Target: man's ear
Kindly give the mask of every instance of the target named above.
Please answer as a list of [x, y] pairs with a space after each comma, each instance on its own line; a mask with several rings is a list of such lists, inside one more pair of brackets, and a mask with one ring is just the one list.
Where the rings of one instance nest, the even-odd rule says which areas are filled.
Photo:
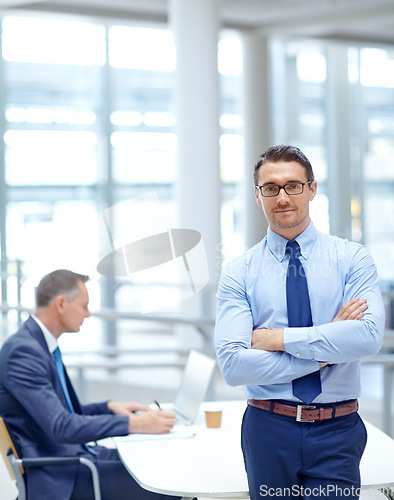
[[310, 185], [309, 199], [311, 202], [314, 198], [316, 194], [317, 190], [317, 183], [314, 179]]
[[255, 186], [255, 198], [257, 203], [259, 207], [262, 207], [262, 202], [260, 189], [259, 188]]
[[63, 295], [57, 295], [53, 300], [53, 305], [55, 309], [59, 314], [63, 313], [65, 307], [66, 299]]

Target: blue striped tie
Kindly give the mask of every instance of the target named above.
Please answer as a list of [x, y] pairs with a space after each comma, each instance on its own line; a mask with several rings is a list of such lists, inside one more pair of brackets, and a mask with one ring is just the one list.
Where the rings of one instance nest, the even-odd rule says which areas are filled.
[[[310, 304], [308, 288], [305, 271], [299, 258], [300, 252], [300, 248], [297, 242], [294, 240], [287, 243], [286, 251], [290, 256], [286, 282], [286, 291], [288, 318], [288, 323], [289, 327], [307, 327], [313, 325]], [[293, 395], [309, 405], [321, 392], [320, 369], [300, 378], [293, 380]]]

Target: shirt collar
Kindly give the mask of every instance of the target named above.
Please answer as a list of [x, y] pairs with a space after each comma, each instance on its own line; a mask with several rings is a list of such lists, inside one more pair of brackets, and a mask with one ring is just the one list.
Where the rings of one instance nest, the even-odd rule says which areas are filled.
[[49, 352], [52, 353], [55, 351], [58, 346], [56, 339], [53, 335], [43, 323], [33, 314], [31, 315], [41, 329], [47, 344]]
[[[267, 233], [267, 244], [269, 249], [278, 261], [282, 262], [284, 258], [286, 251], [286, 246], [289, 240], [283, 237], [276, 233], [269, 227]], [[302, 257], [307, 259], [311, 253], [312, 247], [317, 236], [317, 231], [314, 226], [311, 220], [310, 223], [303, 233], [300, 234], [296, 239], [300, 247]]]

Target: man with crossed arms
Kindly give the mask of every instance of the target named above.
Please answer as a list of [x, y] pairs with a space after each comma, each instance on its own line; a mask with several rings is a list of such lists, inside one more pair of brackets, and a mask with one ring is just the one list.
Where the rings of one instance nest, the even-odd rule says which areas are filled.
[[[333, 498], [339, 496], [358, 498], [360, 485], [359, 463], [366, 444], [366, 429], [357, 412], [360, 389], [360, 360], [377, 352], [380, 348], [384, 329], [384, 310], [374, 262], [365, 247], [336, 237], [319, 233], [310, 220], [309, 205], [316, 195], [317, 186], [309, 160], [298, 148], [291, 146], [273, 146], [261, 155], [254, 169], [255, 198], [267, 218], [269, 226], [267, 235], [262, 241], [226, 266], [222, 274], [217, 295], [218, 302], [215, 338], [218, 361], [223, 375], [229, 386], [245, 385], [248, 404], [242, 422], [242, 447], [252, 500], [263, 497], [300, 498]], [[293, 303], [301, 292], [292, 292], [290, 277], [297, 265], [307, 293], [294, 309]], [[311, 323], [294, 325], [289, 319], [307, 307]], [[303, 397], [294, 388], [300, 383], [311, 393], [313, 385], [313, 395]]]

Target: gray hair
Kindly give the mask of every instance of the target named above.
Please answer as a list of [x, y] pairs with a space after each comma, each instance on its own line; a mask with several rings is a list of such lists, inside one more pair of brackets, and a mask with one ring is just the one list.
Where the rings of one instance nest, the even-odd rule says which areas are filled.
[[79, 292], [78, 282], [86, 283], [90, 278], [88, 276], [61, 269], [52, 272], [42, 278], [36, 289], [36, 307], [47, 307], [55, 297], [62, 294], [68, 301], [72, 301]]

